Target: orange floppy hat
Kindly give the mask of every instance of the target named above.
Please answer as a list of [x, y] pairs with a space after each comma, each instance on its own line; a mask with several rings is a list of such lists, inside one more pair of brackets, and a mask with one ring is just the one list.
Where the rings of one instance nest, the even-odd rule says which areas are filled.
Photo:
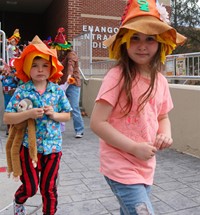
[[57, 54], [56, 50], [52, 49], [49, 49], [40, 39], [36, 34], [31, 43], [25, 48], [20, 57], [15, 59], [14, 61], [14, 65], [16, 70], [16, 76], [25, 83], [31, 79], [30, 75], [30, 71], [32, 64], [33, 59], [37, 56], [41, 57], [47, 60], [51, 60], [52, 65], [52, 69], [51, 74], [48, 80], [54, 82], [58, 82], [58, 81], [63, 74], [61, 71], [64, 69], [63, 65], [59, 62], [57, 58]]
[[109, 57], [115, 59], [120, 59], [119, 51], [120, 47], [123, 43], [126, 43], [128, 48], [130, 44], [130, 40], [134, 33], [139, 32], [148, 35], [156, 35], [157, 41], [161, 43], [161, 62], [164, 63], [167, 55], [171, 54], [174, 49], [179, 45], [183, 45], [187, 38], [178, 33], [174, 28], [169, 25], [169, 17], [168, 13], [164, 7], [157, 2], [159, 1], [151, 0], [145, 0], [141, 1], [137, 0], [129, 0], [125, 9], [125, 11], [122, 17], [121, 24], [117, 33], [109, 38], [103, 42], [105, 46], [109, 47]]

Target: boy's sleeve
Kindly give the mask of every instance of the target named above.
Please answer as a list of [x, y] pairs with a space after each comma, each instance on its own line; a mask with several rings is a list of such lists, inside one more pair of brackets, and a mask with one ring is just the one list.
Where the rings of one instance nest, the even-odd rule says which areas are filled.
[[68, 99], [67, 96], [66, 96], [64, 91], [60, 88], [60, 90], [58, 90], [58, 91], [60, 95], [59, 103], [58, 104], [58, 108], [59, 112], [68, 112], [72, 111], [72, 109]]

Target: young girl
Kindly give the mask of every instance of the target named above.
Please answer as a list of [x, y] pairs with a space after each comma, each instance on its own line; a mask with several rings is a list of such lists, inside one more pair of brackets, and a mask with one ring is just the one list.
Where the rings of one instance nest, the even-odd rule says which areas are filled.
[[117, 59], [116, 65], [106, 74], [99, 92], [97, 96], [96, 101], [91, 118], [91, 128], [100, 138], [100, 170], [119, 201], [121, 215], [153, 215], [154, 213], [149, 197], [150, 191], [150, 187], [153, 183], [156, 161], [155, 155], [157, 151], [170, 147], [173, 141], [171, 135], [170, 121], [167, 115], [173, 106], [167, 81], [161, 73], [162, 65], [166, 55], [171, 53], [178, 43], [183, 43], [186, 38], [181, 35], [176, 33], [175, 29], [162, 21], [158, 11], [159, 7], [163, 9], [161, 5], [156, 5], [155, 1], [136, 1], [132, 0], [128, 2], [125, 14], [122, 19], [122, 24], [117, 34], [108, 39], [105, 43], [109, 48], [110, 57]]
[[[20, 177], [22, 184], [15, 193], [14, 202], [14, 215], [26, 215], [24, 204], [28, 198], [36, 194], [39, 184], [43, 203], [43, 215], [55, 215], [57, 208], [57, 190], [56, 181], [58, 174], [60, 161], [62, 154], [61, 150], [62, 142], [62, 137], [60, 129], [60, 121], [68, 121], [70, 117], [71, 106], [62, 89], [51, 81], [57, 81], [62, 75], [61, 71], [63, 67], [57, 59], [56, 51], [49, 49], [37, 36], [33, 39], [32, 43], [25, 48], [20, 58], [16, 59], [14, 63], [15, 65], [17, 77], [25, 83], [18, 87], [5, 110], [4, 119], [5, 124], [18, 124], [30, 118], [35, 119], [36, 127], [36, 133], [38, 156], [38, 161], [36, 169], [34, 167], [28, 153], [28, 141], [27, 130], [24, 136], [23, 143], [20, 152], [20, 157], [22, 170], [22, 174]], [[33, 102], [33, 108], [22, 112], [17, 112], [17, 105], [21, 100], [26, 98], [29, 99]]]

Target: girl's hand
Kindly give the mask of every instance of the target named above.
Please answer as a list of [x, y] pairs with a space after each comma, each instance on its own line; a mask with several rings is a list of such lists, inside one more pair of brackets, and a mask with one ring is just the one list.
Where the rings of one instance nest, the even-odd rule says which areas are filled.
[[138, 143], [138, 144], [134, 150], [134, 156], [141, 160], [145, 160], [145, 161], [150, 159], [154, 156], [157, 151], [156, 147], [153, 146], [152, 143], [148, 142], [140, 142], [142, 143]]
[[173, 143], [173, 139], [170, 137], [169, 137], [162, 133], [158, 134], [157, 135], [154, 146], [158, 149], [161, 150], [165, 148], [169, 148], [172, 144]]

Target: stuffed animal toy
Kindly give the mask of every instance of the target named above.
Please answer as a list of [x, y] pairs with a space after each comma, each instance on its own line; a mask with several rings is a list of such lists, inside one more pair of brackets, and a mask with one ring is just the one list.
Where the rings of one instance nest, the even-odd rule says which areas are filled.
[[[36, 138], [35, 123], [34, 119], [29, 119], [27, 120], [18, 124], [11, 125], [9, 132], [8, 141], [7, 139], [6, 147], [7, 169], [8, 174], [9, 178], [10, 176], [13, 171], [13, 176], [16, 182], [17, 181], [18, 181], [22, 173], [21, 167], [20, 156], [20, 150], [24, 135], [27, 128], [28, 128], [28, 132], [29, 150], [29, 154], [33, 164], [34, 168], [36, 168], [38, 159], [37, 158], [37, 149]], [[17, 107], [18, 112], [24, 111], [32, 108], [33, 107], [32, 102], [28, 99], [24, 99], [19, 102], [19, 103]]]

